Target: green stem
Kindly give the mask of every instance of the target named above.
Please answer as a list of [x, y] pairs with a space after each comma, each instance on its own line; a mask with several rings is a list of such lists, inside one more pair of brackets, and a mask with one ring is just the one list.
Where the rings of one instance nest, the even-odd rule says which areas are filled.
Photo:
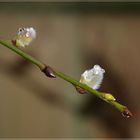
[[13, 45], [8, 43], [7, 41], [1, 40], [0, 39], [0, 44], [1, 44], [15, 52], [27, 60], [39, 67], [41, 70], [45, 68], [46, 65], [44, 64], [40, 61], [36, 59], [30, 55], [24, 52]]
[[116, 108], [121, 112], [125, 109], [123, 108], [126, 108], [126, 106], [122, 105], [119, 103], [115, 101], [109, 101], [104, 98], [104, 95], [105, 93], [97, 91], [98, 90], [95, 90], [88, 86], [79, 82], [80, 81], [75, 80], [69, 76], [64, 74], [61, 72], [56, 72], [55, 70], [55, 74], [66, 81], [67, 81], [75, 86], [77, 86], [89, 92], [90, 93], [91, 93], [98, 97], [107, 102]]
[[[65, 80], [66, 81], [70, 83], [76, 87], [81, 87], [79, 88], [83, 89], [88, 92], [91, 93], [105, 101], [113, 106], [118, 110], [123, 113], [124, 116], [128, 118], [128, 117], [132, 116], [132, 114], [127, 108], [127, 107], [115, 101], [107, 100], [109, 99], [104, 98], [104, 95], [105, 93], [97, 91], [86, 85], [81, 83], [80, 82], [61, 72], [59, 72], [53, 69], [54, 72], [56, 76], [60, 77], [60, 78]], [[6, 41], [2, 40], [0, 40], [0, 44], [1, 44], [6, 47], [10, 49], [18, 54], [24, 58], [28, 61], [29, 61], [34, 64], [41, 69], [41, 71], [46, 68], [46, 65], [40, 61], [35, 58], [24, 52], [18, 48], [11, 44]]]

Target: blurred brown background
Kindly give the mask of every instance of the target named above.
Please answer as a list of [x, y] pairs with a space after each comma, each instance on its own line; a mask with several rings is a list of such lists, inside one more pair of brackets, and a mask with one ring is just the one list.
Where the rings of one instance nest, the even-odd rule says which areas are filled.
[[19, 27], [34, 27], [37, 31], [37, 38], [25, 51], [40, 59], [40, 60], [73, 77], [79, 79], [84, 70], [92, 67], [96, 64], [100, 65], [106, 70], [105, 77], [100, 90], [112, 93], [122, 104], [127, 105], [134, 115], [131, 119], [124, 119], [119, 112], [109, 105], [98, 99], [93, 95], [79, 95], [72, 86], [66, 82], [58, 78], [54, 79], [47, 78], [33, 65], [24, 60], [11, 51], [0, 45], [0, 137], [140, 137], [140, 120], [139, 122], [140, 114], [139, 102], [140, 96], [139, 91], [140, 75], [139, 77], [140, 65], [140, 7], [140, 3], [55, 3], [0, 3], [0, 38], [10, 40], [14, 37]]

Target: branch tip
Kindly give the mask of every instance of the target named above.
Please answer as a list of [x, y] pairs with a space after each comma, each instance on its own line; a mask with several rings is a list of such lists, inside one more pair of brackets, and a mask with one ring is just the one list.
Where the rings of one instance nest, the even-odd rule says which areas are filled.
[[122, 116], [126, 118], [129, 118], [133, 116], [133, 115], [127, 107], [123, 109], [125, 110], [122, 111]]

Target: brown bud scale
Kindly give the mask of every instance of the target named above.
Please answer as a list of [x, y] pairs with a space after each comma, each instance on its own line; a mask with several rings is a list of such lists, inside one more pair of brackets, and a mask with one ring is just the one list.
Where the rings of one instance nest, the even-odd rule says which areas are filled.
[[76, 89], [80, 94], [84, 94], [88, 92], [87, 91], [77, 86], [76, 85]]
[[16, 40], [11, 40], [12, 43], [15, 47], [16, 45]]
[[47, 66], [41, 71], [45, 73], [45, 75], [51, 78], [56, 78], [56, 74], [55, 76], [53, 69], [49, 66]]

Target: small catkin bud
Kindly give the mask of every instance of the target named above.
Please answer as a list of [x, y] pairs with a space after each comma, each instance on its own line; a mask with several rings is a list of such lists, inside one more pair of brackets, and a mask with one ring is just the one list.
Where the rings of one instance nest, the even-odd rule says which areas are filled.
[[115, 101], [116, 100], [112, 94], [106, 93], [105, 92], [104, 98], [109, 101]]
[[52, 78], [56, 78], [56, 77], [53, 70], [50, 66], [47, 66], [41, 71], [44, 72], [46, 76]]
[[23, 48], [30, 45], [30, 44], [36, 37], [36, 30], [32, 27], [28, 27], [26, 28], [19, 28], [16, 36], [15, 39], [12, 40], [13, 45], [15, 45], [17, 47], [23, 47]]
[[83, 94], [87, 93], [87, 91], [77, 86], [76, 87], [77, 92], [81, 93], [79, 94]]

